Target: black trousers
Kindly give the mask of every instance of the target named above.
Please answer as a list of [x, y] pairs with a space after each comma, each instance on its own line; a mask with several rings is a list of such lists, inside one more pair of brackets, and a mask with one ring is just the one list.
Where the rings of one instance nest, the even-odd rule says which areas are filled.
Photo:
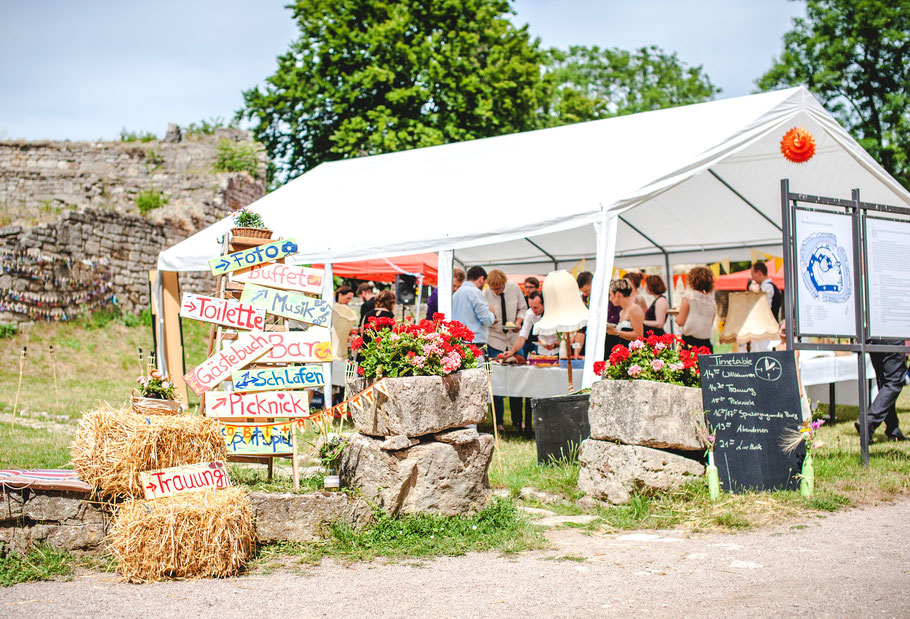
[[899, 424], [895, 406], [897, 400], [904, 385], [904, 376], [907, 370], [904, 353], [870, 353], [871, 362], [875, 371], [877, 385], [879, 390], [869, 409], [867, 415], [871, 432], [884, 422], [886, 435], [890, 436], [895, 434], [899, 429]]

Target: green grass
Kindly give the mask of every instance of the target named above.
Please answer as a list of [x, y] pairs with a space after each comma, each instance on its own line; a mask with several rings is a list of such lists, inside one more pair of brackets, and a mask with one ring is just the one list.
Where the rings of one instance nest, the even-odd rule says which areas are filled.
[[69, 553], [46, 546], [40, 546], [23, 556], [15, 553], [11, 553], [4, 557], [0, 555], [0, 586], [11, 586], [19, 583], [48, 580], [61, 576], [72, 576], [74, 561]]
[[37, 468], [52, 469], [66, 467], [70, 462], [70, 447], [73, 437], [72, 432], [37, 429], [23, 426], [21, 422], [14, 425], [0, 422], [0, 469], [15, 468]]

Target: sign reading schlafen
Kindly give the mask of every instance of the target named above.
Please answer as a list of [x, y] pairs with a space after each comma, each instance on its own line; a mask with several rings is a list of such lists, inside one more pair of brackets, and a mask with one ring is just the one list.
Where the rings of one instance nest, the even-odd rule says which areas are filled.
[[264, 354], [272, 346], [265, 334], [261, 332], [249, 332], [240, 335], [234, 344], [214, 354], [201, 364], [185, 375], [184, 379], [196, 395], [200, 395], [226, 379], [232, 371], [242, 368]]
[[306, 331], [282, 332], [270, 332], [266, 334], [272, 346], [259, 361], [263, 363], [313, 363], [330, 362], [333, 358], [331, 350], [331, 331], [325, 327], [310, 327]]
[[252, 284], [246, 284], [241, 297], [241, 301], [264, 309], [267, 313], [319, 326], [329, 326], [332, 312], [332, 304], [322, 299], [315, 299], [293, 291], [282, 291], [263, 287]]
[[233, 392], [217, 391], [211, 391], [206, 396], [205, 416], [220, 418], [243, 417], [268, 417], [291, 418], [304, 417], [309, 415], [309, 392], [283, 392], [279, 391], [245, 394]]
[[139, 473], [140, 481], [144, 490], [145, 498], [150, 500], [174, 495], [179, 493], [210, 488], [228, 488], [230, 484], [224, 462], [217, 461], [176, 467]]
[[251, 370], [243, 370], [232, 372], [232, 383], [235, 391], [261, 391], [287, 389], [303, 389], [324, 386], [325, 382], [321, 366], [289, 366], [285, 367]]
[[188, 293], [183, 293], [180, 316], [206, 322], [214, 323], [245, 330], [263, 330], [265, 323], [265, 310], [251, 305], [232, 300], [216, 298]]
[[322, 291], [324, 270], [305, 267], [300, 267], [276, 263], [270, 263], [257, 266], [241, 271], [235, 272], [232, 276], [233, 281], [238, 282], [255, 284], [267, 287], [290, 290], [319, 295]]
[[217, 257], [209, 260], [212, 275], [220, 275], [241, 269], [247, 268], [298, 253], [298, 247], [294, 239], [287, 239], [264, 245], [247, 250]]

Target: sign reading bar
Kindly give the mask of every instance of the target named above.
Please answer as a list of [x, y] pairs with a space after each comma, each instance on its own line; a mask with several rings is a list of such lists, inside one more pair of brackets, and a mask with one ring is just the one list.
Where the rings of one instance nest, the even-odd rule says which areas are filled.
[[238, 282], [255, 284], [267, 287], [287, 290], [291, 290], [318, 295], [322, 292], [324, 272], [322, 269], [317, 269], [287, 265], [278, 263], [270, 263], [257, 266], [241, 271], [235, 272], [232, 276], [233, 281]]
[[321, 366], [290, 366], [286, 367], [238, 371], [232, 373], [232, 380], [235, 391], [262, 391], [284, 389], [303, 389], [324, 386], [325, 382]]
[[319, 326], [329, 326], [332, 312], [332, 304], [322, 299], [315, 299], [296, 292], [288, 291], [281, 291], [249, 284], [244, 287], [241, 301], [263, 309], [270, 314]]
[[222, 430], [229, 455], [288, 455], [293, 453], [292, 436], [294, 421], [280, 424], [251, 424], [237, 423], [225, 424]]
[[210, 297], [188, 293], [183, 293], [180, 316], [206, 322], [214, 323], [245, 330], [263, 330], [265, 323], [265, 310], [233, 300]]
[[290, 418], [305, 417], [309, 415], [309, 392], [287, 392], [277, 391], [260, 393], [244, 394], [235, 392], [211, 391], [206, 396], [206, 404], [205, 408], [206, 416], [219, 418], [240, 417], [273, 417]]
[[230, 346], [217, 352], [184, 376], [184, 379], [196, 395], [200, 395], [226, 379], [232, 371], [242, 368], [262, 355], [272, 346], [265, 334], [261, 332], [247, 332], [239, 335], [238, 339]]
[[144, 490], [145, 498], [150, 500], [174, 495], [179, 493], [210, 488], [228, 488], [230, 484], [224, 462], [216, 461], [169, 468], [138, 473]]
[[709, 426], [715, 435], [715, 459], [722, 488], [735, 492], [754, 490], [798, 489], [798, 479], [805, 451], [802, 444], [792, 453], [785, 452], [780, 442], [788, 430], [799, 430], [802, 419], [795, 360], [792, 352], [774, 351], [769, 352], [699, 355], [703, 401]]
[[331, 331], [325, 327], [310, 327], [306, 331], [280, 332], [268, 332], [267, 336], [272, 347], [259, 361], [263, 363], [311, 363], [330, 362], [333, 358], [331, 350]]
[[220, 275], [241, 269], [247, 268], [298, 253], [298, 247], [294, 239], [287, 239], [218, 257], [209, 260], [212, 275]]

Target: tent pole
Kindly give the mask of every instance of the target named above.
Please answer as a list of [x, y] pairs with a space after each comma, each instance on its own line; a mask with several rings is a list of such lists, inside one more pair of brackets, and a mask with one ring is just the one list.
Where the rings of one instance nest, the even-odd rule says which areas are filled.
[[[438, 291], [437, 295], [438, 305], [437, 312], [445, 315], [447, 319], [451, 320], [453, 275], [454, 250], [443, 250], [438, 252], [437, 277], [437, 281]], [[428, 318], [432, 319], [432, 315]]]
[[546, 256], [552, 261], [554, 266], [554, 270], [558, 270], [558, 261], [554, 256], [547, 252], [535, 242], [526, 237], [525, 240], [537, 249]]
[[[333, 362], [331, 361], [323, 364], [323, 375], [325, 378], [325, 384], [323, 388], [324, 400], [324, 410], [331, 408], [333, 404], [333, 387], [332, 372]], [[331, 305], [334, 303], [334, 284], [332, 266], [331, 262], [326, 261], [324, 269], [322, 299]], [[331, 322], [328, 326], [331, 334]]]

